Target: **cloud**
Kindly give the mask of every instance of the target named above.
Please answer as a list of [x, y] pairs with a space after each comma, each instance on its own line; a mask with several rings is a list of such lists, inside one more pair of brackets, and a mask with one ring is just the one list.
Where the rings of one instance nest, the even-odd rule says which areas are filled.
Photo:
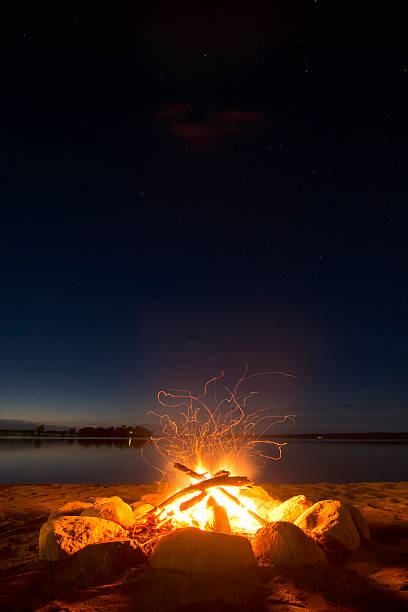
[[156, 118], [173, 134], [185, 143], [189, 148], [200, 150], [210, 150], [222, 148], [238, 135], [242, 135], [251, 131], [262, 123], [265, 115], [257, 112], [231, 109], [209, 112], [201, 112], [197, 105], [183, 104], [162, 107], [156, 114]]

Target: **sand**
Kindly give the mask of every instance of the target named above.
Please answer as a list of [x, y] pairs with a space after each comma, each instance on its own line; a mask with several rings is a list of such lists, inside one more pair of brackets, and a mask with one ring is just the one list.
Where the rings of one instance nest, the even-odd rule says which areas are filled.
[[[276, 486], [267, 483], [261, 484], [270, 494], [283, 501], [294, 495], [303, 494], [314, 502], [323, 499], [338, 499], [349, 502], [358, 507], [368, 521], [372, 536], [370, 543], [354, 553], [342, 564], [332, 564], [322, 572], [283, 575], [272, 566], [261, 569], [266, 595], [265, 610], [289, 611], [310, 610], [346, 611], [351, 610], [408, 610], [408, 483], [383, 483], [374, 483], [287, 485]], [[145, 494], [158, 492], [154, 485], [113, 485], [40, 484], [36, 485], [0, 485], [0, 611], [38, 610], [49, 612], [59, 610], [73, 611], [98, 610], [111, 611], [149, 610], [148, 603], [142, 606], [135, 604], [135, 588], [140, 570], [130, 570], [113, 584], [84, 588], [69, 586], [60, 577], [69, 561], [56, 564], [38, 559], [38, 531], [50, 512], [68, 501], [85, 500], [89, 497], [118, 495], [128, 502], [139, 500]], [[211, 611], [236, 609], [211, 605]], [[193, 606], [196, 612], [208, 607]], [[185, 606], [183, 612], [191, 609]]]

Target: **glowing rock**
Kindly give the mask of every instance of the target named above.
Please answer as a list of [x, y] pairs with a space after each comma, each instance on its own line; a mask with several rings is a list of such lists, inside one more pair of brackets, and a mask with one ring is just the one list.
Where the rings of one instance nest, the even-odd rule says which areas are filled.
[[312, 505], [304, 495], [298, 495], [287, 500], [272, 510], [268, 515], [268, 520], [272, 522], [281, 521], [294, 523], [299, 516]]
[[295, 525], [308, 532], [311, 536], [328, 550], [333, 551], [351, 551], [360, 547], [360, 536], [347, 504], [343, 504], [340, 500], [323, 500], [315, 504], [307, 510], [295, 521]]
[[323, 551], [314, 540], [306, 535], [300, 528], [289, 522], [280, 521], [271, 523], [259, 529], [255, 534], [252, 544], [255, 555], [263, 560], [274, 562], [276, 565], [287, 568], [299, 568], [313, 566], [325, 563], [327, 560]]
[[69, 502], [58, 508], [52, 512], [49, 516], [48, 520], [52, 520], [61, 516], [79, 516], [83, 510], [89, 509], [89, 508], [93, 507], [93, 504], [84, 502], [76, 501], [72, 501], [74, 502]]
[[239, 495], [240, 497], [244, 498], [244, 497], [255, 500], [260, 503], [272, 504], [275, 506], [281, 503], [280, 501], [274, 498], [262, 487], [258, 485], [254, 485], [249, 488], [244, 488], [240, 490]]
[[273, 498], [262, 486], [256, 485], [246, 489], [240, 489], [239, 496], [242, 502], [246, 505], [246, 498], [251, 502], [250, 508], [255, 510], [260, 515], [264, 518], [270, 520], [268, 518], [273, 510], [281, 504], [280, 500]]
[[93, 507], [85, 509], [81, 514], [81, 516], [96, 517], [111, 521], [118, 524], [127, 529], [133, 526], [135, 522], [135, 519], [133, 515], [132, 508], [119, 497], [115, 496], [109, 498], [97, 498]]
[[179, 571], [189, 574], [215, 574], [236, 573], [255, 566], [256, 562], [249, 540], [245, 537], [220, 533], [202, 531], [195, 528], [183, 528], [161, 538], [155, 547], [150, 560], [150, 564], [153, 569], [167, 569]]
[[145, 502], [143, 503], [148, 503], [152, 505], [156, 506], [162, 501], [166, 498], [166, 495], [158, 494], [146, 494], [141, 497], [141, 501]]
[[94, 500], [94, 505], [98, 505], [103, 504], [109, 502], [117, 502], [119, 503], [123, 501], [119, 496], [112, 496], [110, 497], [96, 497]]
[[40, 557], [45, 558], [51, 561], [57, 561], [73, 555], [86, 546], [94, 543], [122, 537], [126, 537], [126, 532], [117, 524], [106, 520], [93, 517], [73, 516], [61, 516], [42, 525], [39, 536], [39, 551]]
[[134, 502], [129, 505], [132, 509], [133, 515], [135, 519], [137, 519], [141, 516], [145, 514], [154, 508], [155, 507], [151, 504], [147, 503], [143, 501], [137, 501], [139, 502]]

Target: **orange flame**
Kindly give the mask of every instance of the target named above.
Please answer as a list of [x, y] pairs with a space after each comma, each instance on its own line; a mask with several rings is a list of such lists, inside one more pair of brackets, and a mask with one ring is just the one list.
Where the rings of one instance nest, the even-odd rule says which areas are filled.
[[[275, 442], [264, 438], [272, 426], [289, 420], [294, 423], [294, 415], [278, 416], [270, 413], [277, 406], [272, 406], [252, 411], [248, 409], [249, 400], [258, 392], [254, 391], [244, 394], [240, 392], [240, 387], [247, 381], [256, 377], [277, 374], [293, 378], [293, 375], [282, 372], [262, 372], [247, 376], [247, 367], [233, 389], [224, 386], [227, 395], [220, 401], [214, 398], [215, 408], [211, 410], [208, 400], [209, 387], [223, 378], [224, 372], [206, 382], [201, 395], [193, 395], [189, 390], [172, 389], [170, 393], [162, 390], [158, 393], [158, 400], [161, 405], [171, 410], [173, 414], [151, 411], [160, 421], [161, 429], [160, 433], [151, 437], [151, 441], [160, 455], [165, 459], [163, 469], [152, 465], [162, 473], [163, 478], [171, 473], [176, 481], [176, 475], [171, 467], [176, 462], [187, 465], [197, 473], [212, 475], [221, 469], [238, 474], [247, 470], [251, 462], [264, 463], [269, 460], [279, 460], [282, 455], [282, 448], [286, 443]], [[217, 504], [221, 505], [226, 509], [233, 531], [252, 533], [260, 526], [246, 510], [256, 511], [262, 502], [232, 488], [224, 487], [222, 489], [212, 489], [210, 494]], [[180, 511], [180, 501], [170, 505], [162, 516], [163, 521], [169, 519], [175, 527], [190, 525], [205, 529], [211, 529], [212, 513], [208, 506], [207, 496], [203, 494], [203, 500], [187, 511]], [[225, 491], [239, 498], [241, 507], [234, 503], [225, 495]], [[193, 482], [185, 473], [182, 477], [189, 478], [184, 487]], [[269, 449], [277, 451], [273, 456]]]

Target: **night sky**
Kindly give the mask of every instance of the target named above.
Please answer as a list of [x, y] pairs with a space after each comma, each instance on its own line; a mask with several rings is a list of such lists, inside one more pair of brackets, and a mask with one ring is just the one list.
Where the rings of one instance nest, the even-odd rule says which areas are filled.
[[408, 60], [405, 19], [391, 6], [330, 1], [222, 2], [28, 2], [9, 0], [1, 8], [0, 184], [1, 202], [0, 237], [0, 418], [72, 425], [146, 423], [146, 412], [156, 406], [157, 391], [173, 386], [198, 392], [206, 379], [225, 369], [227, 381], [238, 378], [247, 362], [250, 371], [281, 370], [296, 375], [296, 380], [272, 376], [264, 387], [266, 403], [277, 402], [282, 413], [297, 413], [297, 426], [293, 431], [407, 431], [407, 305]]

